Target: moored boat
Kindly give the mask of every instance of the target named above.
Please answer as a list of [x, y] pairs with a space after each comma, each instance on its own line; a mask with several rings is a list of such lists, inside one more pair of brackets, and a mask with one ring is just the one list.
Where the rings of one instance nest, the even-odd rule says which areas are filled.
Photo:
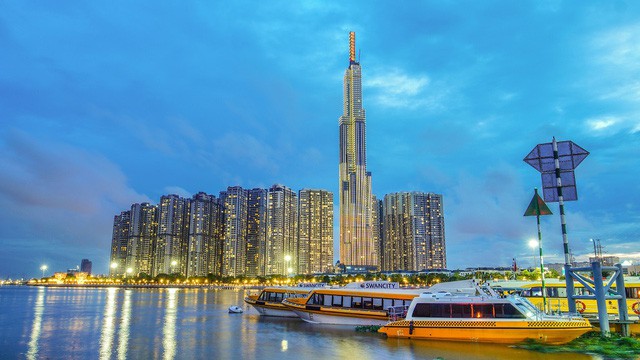
[[323, 283], [321, 284], [301, 284], [295, 287], [268, 287], [263, 289], [259, 294], [252, 295], [248, 295], [243, 299], [246, 303], [252, 306], [263, 316], [286, 317], [297, 317], [299, 316], [282, 304], [282, 301], [289, 298], [295, 298], [306, 297], [307, 295], [313, 288], [327, 286]]
[[455, 296], [450, 293], [436, 293], [426, 292], [414, 299], [408, 309], [407, 316], [404, 320], [391, 321], [378, 330], [390, 337], [421, 339], [502, 343], [512, 344], [521, 342], [528, 338], [551, 344], [560, 344], [568, 342], [591, 330], [592, 326], [589, 321], [579, 316], [571, 315], [548, 315], [538, 309], [527, 300], [517, 296], [499, 297], [482, 294], [474, 296]]
[[398, 282], [376, 281], [355, 282], [341, 288], [329, 288], [313, 289], [305, 298], [288, 298], [281, 303], [294, 312], [303, 320], [310, 323], [315, 323], [341, 325], [383, 325], [391, 318], [403, 318], [412, 299], [422, 293], [425, 289], [400, 289]]

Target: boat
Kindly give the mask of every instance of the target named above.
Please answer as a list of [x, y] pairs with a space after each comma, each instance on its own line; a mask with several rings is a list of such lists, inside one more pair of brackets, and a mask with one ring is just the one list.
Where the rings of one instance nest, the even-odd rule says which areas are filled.
[[292, 317], [296, 318], [299, 316], [282, 304], [282, 301], [289, 298], [295, 298], [306, 297], [307, 295], [313, 288], [326, 286], [326, 283], [302, 283], [294, 287], [268, 287], [263, 289], [260, 293], [247, 295], [244, 299], [246, 303], [252, 306], [263, 316], [286, 317]]
[[243, 313], [243, 309], [241, 307], [237, 306], [230, 306], [228, 310], [229, 313]]
[[378, 281], [353, 282], [342, 288], [320, 288], [314, 289], [305, 297], [291, 297], [283, 300], [282, 304], [299, 316], [304, 321], [316, 324], [351, 325], [382, 325], [389, 321], [389, 318], [403, 318], [409, 305], [413, 298], [420, 295], [425, 289], [400, 289], [398, 282]]
[[512, 295], [505, 297], [488, 294], [472, 295], [454, 295], [448, 292], [424, 292], [411, 302], [405, 319], [390, 322], [380, 328], [378, 332], [385, 333], [388, 337], [399, 338], [481, 342], [513, 344], [529, 339], [551, 344], [561, 344], [566, 343], [593, 329], [588, 320], [576, 314], [562, 315], [548, 315], [536, 308], [531, 302], [517, 295]]

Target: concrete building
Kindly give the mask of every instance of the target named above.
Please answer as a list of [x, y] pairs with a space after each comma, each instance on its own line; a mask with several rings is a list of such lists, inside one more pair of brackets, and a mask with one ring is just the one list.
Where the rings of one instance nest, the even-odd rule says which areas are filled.
[[299, 210], [298, 233], [299, 238], [298, 245], [298, 273], [303, 274], [324, 273], [333, 271], [333, 194], [327, 190], [307, 189], [299, 190]]
[[298, 273], [298, 244], [297, 223], [298, 219], [297, 206], [297, 196], [295, 192], [288, 188], [282, 185], [273, 185], [268, 191], [267, 214], [267, 257], [266, 274], [293, 274]]

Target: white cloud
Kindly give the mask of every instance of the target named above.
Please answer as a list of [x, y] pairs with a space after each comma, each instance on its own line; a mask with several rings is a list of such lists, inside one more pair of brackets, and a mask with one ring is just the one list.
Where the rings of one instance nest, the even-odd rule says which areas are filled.
[[619, 122], [619, 119], [612, 117], [601, 117], [603, 118], [599, 118], [587, 120], [587, 125], [593, 130], [597, 131], [606, 129], [614, 125]]

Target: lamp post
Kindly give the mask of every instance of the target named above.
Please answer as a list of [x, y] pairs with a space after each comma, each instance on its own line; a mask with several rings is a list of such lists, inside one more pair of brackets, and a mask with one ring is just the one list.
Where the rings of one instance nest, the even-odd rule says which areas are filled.
[[42, 278], [46, 277], [45, 276], [45, 272], [48, 268], [47, 265], [42, 265], [40, 268], [40, 269], [42, 272]]
[[126, 271], [125, 278], [128, 274], [130, 276], [133, 271], [134, 270], [130, 267], [126, 269]]
[[539, 246], [539, 242], [537, 240], [533, 239], [532, 239], [528, 242], [528, 246], [533, 250], [532, 267], [534, 270], [537, 266], [536, 261], [536, 251], [535, 251], [538, 247]]
[[176, 260], [172, 260], [174, 261], [171, 261], [171, 270], [172, 274], [175, 273], [175, 266], [177, 265], [177, 261]]
[[112, 270], [112, 274], [110, 275], [115, 276], [116, 274], [116, 270], [118, 266], [117, 262], [112, 262], [110, 266]]
[[292, 257], [289, 255], [285, 255], [284, 258], [285, 262], [285, 266], [287, 274], [287, 276], [290, 276], [292, 272], [292, 267], [291, 269], [290, 264]]

